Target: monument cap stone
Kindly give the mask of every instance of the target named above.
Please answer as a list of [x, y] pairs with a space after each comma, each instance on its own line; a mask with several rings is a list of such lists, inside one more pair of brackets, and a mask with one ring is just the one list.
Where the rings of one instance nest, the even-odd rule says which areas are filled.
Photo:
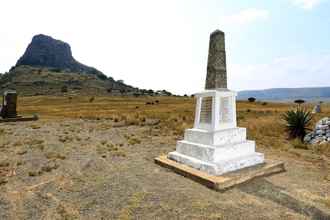
[[205, 88], [207, 90], [226, 90], [227, 88], [227, 76], [226, 63], [225, 40], [225, 33], [219, 30], [215, 30], [217, 31], [212, 32], [210, 36], [209, 47], [208, 61], [207, 68], [207, 74]]

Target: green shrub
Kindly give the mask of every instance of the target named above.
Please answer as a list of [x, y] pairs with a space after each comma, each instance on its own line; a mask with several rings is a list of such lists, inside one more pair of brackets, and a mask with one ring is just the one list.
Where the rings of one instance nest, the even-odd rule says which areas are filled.
[[103, 74], [98, 74], [97, 77], [102, 80], [105, 81], [103, 80], [107, 80], [107, 76]]
[[290, 110], [283, 114], [283, 118], [286, 122], [287, 131], [288, 131], [290, 139], [299, 138], [302, 140], [306, 134], [306, 131], [310, 129], [307, 128], [312, 119], [312, 115], [311, 112], [306, 110], [306, 109], [299, 107], [298, 107], [294, 110]]
[[299, 105], [303, 104], [304, 102], [305, 104], [305, 100], [299, 99], [298, 99], [293, 102]]
[[68, 91], [68, 87], [65, 85], [64, 84], [61, 88], [61, 92], [63, 93], [67, 93]]
[[61, 73], [62, 71], [62, 69], [58, 68], [54, 68], [50, 70], [54, 71], [52, 72]]

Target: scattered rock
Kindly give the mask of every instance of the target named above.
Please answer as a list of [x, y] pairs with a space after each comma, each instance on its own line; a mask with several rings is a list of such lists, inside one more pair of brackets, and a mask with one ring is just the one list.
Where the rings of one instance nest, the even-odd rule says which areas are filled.
[[42, 175], [42, 171], [29, 171], [28, 174], [29, 176], [34, 177]]
[[312, 111], [313, 114], [317, 113], [321, 113], [321, 104], [316, 104], [318, 105], [315, 105]]
[[311, 132], [307, 134], [304, 138], [304, 142], [310, 144], [321, 144], [330, 143], [330, 118], [326, 117], [324, 118], [323, 118], [316, 123], [314, 131]]
[[126, 126], [126, 122], [125, 121], [121, 121], [115, 120], [115, 122], [112, 127], [116, 128], [121, 127], [125, 127]]
[[45, 155], [47, 159], [59, 159], [63, 160], [66, 159], [66, 156], [63, 155], [59, 153], [55, 152], [47, 152]]
[[25, 149], [19, 149], [17, 152], [18, 155], [23, 155], [27, 153], [27, 150]]
[[143, 121], [143, 125], [147, 125], [152, 126], [157, 125], [161, 122], [160, 121], [159, 119], [146, 119], [144, 123]]
[[313, 133], [308, 133], [304, 138], [304, 142], [310, 142], [313, 138]]
[[48, 163], [44, 165], [41, 169], [43, 172], [50, 172], [54, 169], [56, 169], [60, 166], [54, 161], [49, 161]]
[[3, 177], [0, 177], [0, 185], [6, 184], [8, 181], [8, 179]]
[[0, 161], [0, 167], [7, 167], [11, 164], [9, 162], [5, 160], [6, 161]]
[[330, 182], [330, 174], [326, 176], [325, 175], [324, 179]]

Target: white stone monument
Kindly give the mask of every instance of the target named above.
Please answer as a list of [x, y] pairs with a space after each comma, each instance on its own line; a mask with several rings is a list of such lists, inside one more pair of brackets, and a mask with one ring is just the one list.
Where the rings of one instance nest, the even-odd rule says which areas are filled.
[[264, 155], [260, 153], [255, 152], [255, 142], [246, 139], [246, 129], [237, 127], [236, 116], [236, 99], [237, 93], [227, 89], [226, 63], [225, 44], [224, 32], [217, 30], [211, 34], [210, 40], [207, 75], [205, 91], [195, 94], [197, 100], [196, 107], [194, 128], [185, 130], [184, 140], [177, 142], [176, 151], [168, 153], [168, 158], [192, 167], [206, 172], [212, 175], [218, 175], [263, 163], [264, 163]]

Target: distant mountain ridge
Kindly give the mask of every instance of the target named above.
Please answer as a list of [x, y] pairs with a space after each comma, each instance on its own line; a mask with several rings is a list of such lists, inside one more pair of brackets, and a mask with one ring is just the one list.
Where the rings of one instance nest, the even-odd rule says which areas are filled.
[[269, 100], [280, 101], [300, 99], [311, 100], [319, 101], [320, 100], [330, 100], [330, 87], [307, 87], [303, 88], [276, 88], [261, 90], [246, 90], [238, 92], [238, 99], [241, 100], [245, 100], [249, 98], [250, 97], [254, 97], [258, 100]]

